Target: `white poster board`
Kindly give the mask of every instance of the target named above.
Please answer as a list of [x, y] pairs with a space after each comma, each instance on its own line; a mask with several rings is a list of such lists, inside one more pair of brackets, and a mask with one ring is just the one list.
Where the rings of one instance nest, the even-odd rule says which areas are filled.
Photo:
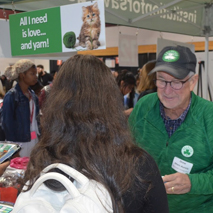
[[119, 34], [119, 66], [132, 67], [138, 67], [138, 51], [137, 36], [131, 35]]
[[115, 59], [106, 58], [105, 61], [106, 66], [108, 66], [110, 68], [115, 68]]

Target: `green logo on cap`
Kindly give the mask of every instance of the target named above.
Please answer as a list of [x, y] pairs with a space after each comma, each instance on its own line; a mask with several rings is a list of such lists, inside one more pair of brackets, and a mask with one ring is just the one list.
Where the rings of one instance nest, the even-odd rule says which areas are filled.
[[166, 52], [165, 52], [162, 58], [164, 60], [162, 61], [169, 62], [174, 62], [178, 60], [180, 56], [178, 52], [174, 50], [170, 50]]

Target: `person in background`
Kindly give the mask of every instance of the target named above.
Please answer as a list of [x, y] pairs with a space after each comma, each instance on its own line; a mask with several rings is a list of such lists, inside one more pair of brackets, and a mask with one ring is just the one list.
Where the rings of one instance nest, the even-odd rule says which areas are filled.
[[[3, 101], [5, 94], [5, 90], [4, 92], [3, 86], [0, 80], [0, 111], [2, 109], [3, 105]], [[4, 131], [2, 127], [2, 120], [0, 120], [0, 141], [5, 141], [5, 135]], [[1, 172], [1, 168], [0, 170]]]
[[35, 92], [35, 93], [38, 98], [39, 98], [41, 94], [41, 90], [43, 89], [43, 85], [38, 81], [37, 82], [35, 85], [29, 87]]
[[184, 213], [192, 212], [196, 213], [207, 212], [213, 212], [213, 139], [213, 103], [195, 95], [193, 90], [198, 80], [198, 76], [196, 73], [196, 66], [197, 62], [195, 54], [191, 52], [189, 48], [181, 46], [166, 46], [159, 54], [154, 68], [149, 74], [156, 73], [156, 79], [157, 93], [153, 93], [140, 99], [134, 108], [129, 118], [129, 124], [133, 135], [137, 144], [145, 149], [154, 158], [157, 163], [161, 173], [168, 197], [169, 207], [170, 213], [175, 213], [179, 212]]
[[1, 80], [0, 82], [0, 103], [3, 102], [3, 99], [5, 95], [5, 91], [3, 87]]
[[[125, 102], [126, 98], [124, 101], [124, 96], [128, 94], [129, 93], [131, 93], [132, 97], [131, 99], [131, 103], [128, 104], [128, 108], [130, 109], [127, 109], [126, 108], [125, 113], [128, 117], [129, 116], [133, 108], [133, 104], [134, 90], [136, 84], [136, 80], [134, 76], [130, 71], [126, 70], [122, 70], [118, 75], [116, 79], [118, 85], [120, 90], [123, 97], [123, 104], [126, 105], [127, 105]], [[131, 107], [129, 108], [129, 105], [131, 104]]]
[[[54, 163], [63, 163], [70, 166], [81, 172], [90, 179], [94, 179], [106, 187], [111, 197], [114, 213], [141, 213], [145, 212], [162, 213], [168, 213], [168, 206], [166, 194], [162, 179], [155, 162], [147, 152], [135, 145], [132, 141], [126, 117], [123, 112], [124, 108], [120, 100], [121, 94], [110, 70], [105, 64], [96, 57], [91, 55], [82, 55], [78, 54], [68, 59], [61, 68], [58, 74], [47, 100], [41, 121], [41, 127], [43, 131], [41, 138], [34, 148], [31, 154], [29, 163], [23, 180], [23, 184], [29, 180], [31, 184], [26, 187], [28, 191], [44, 167]], [[46, 185], [53, 190], [60, 191], [61, 187], [53, 182]]]
[[5, 133], [6, 140], [17, 143], [21, 144], [21, 150], [19, 154], [21, 157], [30, 155], [31, 150], [38, 141], [38, 137], [39, 133], [38, 128], [37, 117], [39, 112], [38, 99], [32, 89], [29, 88], [37, 82], [37, 73], [35, 64], [31, 61], [27, 59], [21, 59], [14, 64], [11, 70], [10, 77], [11, 80], [18, 79], [18, 82], [14, 88], [7, 92], [4, 98], [3, 109], [2, 113], [3, 117], [2, 125]]
[[46, 86], [41, 90], [41, 94], [39, 98], [39, 104], [40, 110], [42, 110], [42, 106], [43, 107], [48, 95], [49, 95], [50, 92], [53, 85], [53, 83], [57, 76], [59, 71], [63, 64], [63, 62], [58, 69], [59, 70], [55, 71], [53, 78], [53, 82], [50, 84]]
[[16, 83], [17, 85], [17, 81], [16, 79], [14, 80], [11, 79], [11, 69], [14, 67], [11, 65], [7, 67], [6, 67], [5, 71], [4, 76], [6, 76], [7, 80], [5, 83], [5, 92], [7, 93], [11, 88], [15, 87]]
[[139, 94], [137, 89], [139, 81], [139, 75], [137, 75], [139, 74], [135, 75], [136, 84], [134, 88], [133, 90], [132, 88], [132, 91], [124, 96], [124, 105], [126, 109], [128, 109], [133, 108], [136, 104], [137, 103]]
[[117, 72], [119, 71], [111, 71], [113, 76], [116, 78], [114, 79], [116, 79], [119, 73]]
[[1, 75], [0, 79], [4, 90], [4, 92], [6, 92], [6, 88], [7, 82], [8, 81], [5, 75]]
[[37, 65], [38, 79], [40, 83], [44, 86], [49, 85], [51, 82], [52, 84], [53, 79], [52, 75], [51, 75], [45, 71], [44, 70], [44, 66], [42, 65]]
[[156, 75], [155, 73], [150, 75], [149, 74], [151, 70], [155, 67], [156, 61], [148, 61], [139, 71], [139, 83], [137, 88], [139, 93], [138, 101], [139, 99], [146, 95], [157, 91], [157, 88], [154, 81], [156, 77]]
[[133, 105], [133, 108], [135, 106], [138, 100], [139, 94], [138, 87], [140, 80], [139, 72], [136, 76], [135, 74], [136, 84], [136, 85], [134, 89]]
[[139, 74], [135, 75], [136, 84], [134, 88], [133, 90], [132, 88], [132, 91], [124, 96], [124, 105], [126, 109], [128, 109], [133, 108], [136, 104], [137, 103], [139, 94], [137, 89], [139, 82], [139, 75], [137, 75]]
[[131, 111], [134, 106], [134, 101], [135, 93], [135, 89], [133, 88], [131, 92], [125, 95], [124, 94], [123, 100], [124, 98], [124, 106], [126, 110], [131, 109]]

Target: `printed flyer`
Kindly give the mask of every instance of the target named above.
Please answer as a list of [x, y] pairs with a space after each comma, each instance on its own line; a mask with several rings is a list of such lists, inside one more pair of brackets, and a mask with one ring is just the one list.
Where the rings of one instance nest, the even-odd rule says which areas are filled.
[[58, 53], [82, 51], [87, 50], [106, 49], [105, 26], [104, 0], [99, 0], [97, 1], [88, 2], [66, 5], [64, 6], [29, 12], [20, 13], [9, 16], [10, 26], [10, 30], [11, 50], [12, 56], [33, 55], [37, 54]]

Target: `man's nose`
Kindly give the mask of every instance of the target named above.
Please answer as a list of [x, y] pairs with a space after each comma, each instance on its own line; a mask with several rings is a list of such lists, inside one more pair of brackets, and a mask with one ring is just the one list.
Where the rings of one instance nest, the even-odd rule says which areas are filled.
[[165, 94], [171, 94], [169, 93], [173, 92], [173, 88], [171, 86], [170, 82], [167, 82], [167, 83], [164, 89]]

